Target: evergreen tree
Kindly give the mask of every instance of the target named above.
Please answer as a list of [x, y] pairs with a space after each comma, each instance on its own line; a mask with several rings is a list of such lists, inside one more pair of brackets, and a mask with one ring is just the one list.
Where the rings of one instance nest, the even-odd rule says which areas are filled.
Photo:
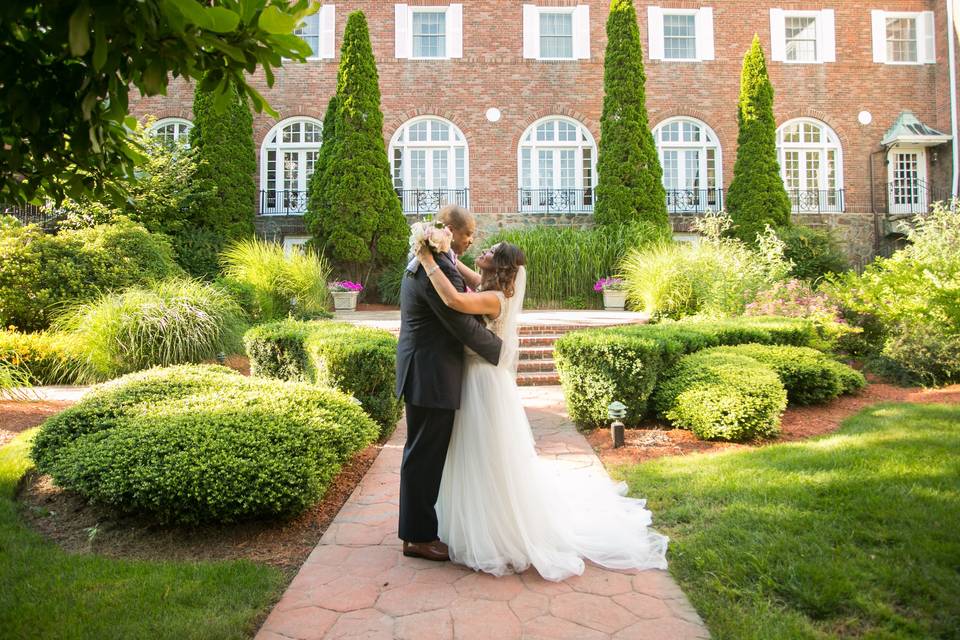
[[321, 252], [326, 253], [325, 248], [329, 237], [332, 218], [330, 205], [326, 197], [325, 191], [327, 184], [326, 176], [336, 139], [336, 120], [339, 102], [339, 97], [335, 93], [329, 100], [323, 121], [322, 136], [322, 144], [314, 165], [314, 172], [311, 177], [308, 187], [308, 204], [305, 216], [305, 224], [307, 229], [313, 236], [312, 242]]
[[776, 227], [788, 226], [790, 222], [791, 203], [784, 187], [776, 152], [776, 126], [773, 110], [773, 88], [768, 76], [764, 56], [759, 39], [755, 34], [751, 48], [744, 57], [738, 111], [738, 145], [733, 180], [727, 193], [726, 206], [733, 222], [733, 234], [745, 242], [756, 245], [757, 234], [763, 231], [766, 224]]
[[366, 282], [373, 269], [402, 259], [406, 252], [409, 230], [391, 180], [390, 169], [383, 137], [383, 115], [381, 111], [378, 76], [365, 15], [359, 10], [349, 15], [344, 35], [336, 91], [338, 98], [334, 128], [335, 139], [321, 181], [323, 198], [329, 206], [329, 225], [325, 214], [320, 216], [326, 252], [340, 270], [354, 279]]
[[231, 239], [253, 234], [256, 197], [254, 177], [256, 161], [251, 112], [245, 98], [241, 98], [235, 89], [229, 99], [222, 101], [226, 107], [218, 113], [215, 103], [214, 91], [202, 89], [202, 82], [195, 89], [193, 109], [194, 120], [190, 135], [190, 144], [195, 151], [198, 164], [196, 178], [216, 186], [215, 193], [204, 201], [199, 210], [200, 218], [194, 222], [197, 227], [218, 230]]
[[608, 39], [605, 57], [603, 106], [601, 120], [601, 135], [597, 168], [599, 176], [596, 192], [595, 216], [598, 223], [605, 224], [644, 220], [668, 227], [665, 190], [662, 184], [662, 170], [649, 124], [645, 103], [645, 76], [636, 14], [632, 0], [612, 0], [606, 28]]

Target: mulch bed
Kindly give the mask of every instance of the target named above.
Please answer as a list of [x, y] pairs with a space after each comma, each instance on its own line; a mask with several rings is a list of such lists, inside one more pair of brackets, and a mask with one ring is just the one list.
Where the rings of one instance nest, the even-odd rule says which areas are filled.
[[767, 441], [748, 443], [711, 442], [698, 440], [690, 431], [672, 428], [661, 422], [653, 420], [639, 428], [625, 430], [625, 446], [614, 450], [609, 429], [597, 429], [585, 435], [596, 453], [606, 466], [629, 465], [661, 457], [737, 449], [746, 449], [773, 444], [801, 440], [836, 431], [843, 420], [868, 406], [882, 402], [960, 403], [960, 384], [938, 389], [924, 389], [899, 387], [871, 379], [871, 383], [859, 395], [843, 396], [825, 405], [788, 408], [782, 419], [780, 437]]

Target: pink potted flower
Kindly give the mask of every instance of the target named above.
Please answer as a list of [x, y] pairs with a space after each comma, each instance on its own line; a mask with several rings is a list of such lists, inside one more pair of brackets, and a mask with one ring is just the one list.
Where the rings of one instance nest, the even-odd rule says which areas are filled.
[[602, 278], [595, 283], [594, 290], [598, 292], [602, 292], [604, 304], [604, 310], [613, 311], [624, 311], [627, 293], [625, 283], [621, 278], [613, 277], [607, 278]]
[[355, 311], [359, 292], [363, 290], [362, 284], [346, 280], [342, 281], [335, 281], [328, 283], [328, 288], [334, 300], [334, 307], [336, 311]]

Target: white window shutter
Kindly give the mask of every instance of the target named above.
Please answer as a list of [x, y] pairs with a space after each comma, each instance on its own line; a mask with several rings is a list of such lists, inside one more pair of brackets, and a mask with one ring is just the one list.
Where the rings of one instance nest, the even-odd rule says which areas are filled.
[[589, 5], [584, 5], [575, 6], [573, 17], [573, 35], [574, 33], [573, 51], [575, 59], [590, 59], [590, 30]]
[[462, 58], [463, 38], [463, 11], [462, 4], [450, 4], [446, 14], [447, 34], [446, 32], [447, 52], [447, 58]]
[[885, 12], [881, 10], [871, 10], [872, 23], [873, 43], [873, 60], [877, 63], [886, 63], [886, 21]]
[[785, 50], [785, 26], [784, 13], [782, 9], [770, 8], [771, 52], [771, 60], [780, 62], [785, 61], [786, 57]]
[[539, 14], [535, 5], [525, 4], [523, 7], [523, 58], [534, 59], [539, 58]]
[[714, 46], [713, 13], [712, 8], [708, 7], [698, 9], [695, 20], [695, 26], [696, 30], [695, 35], [696, 53], [698, 60], [705, 61], [714, 60]]
[[335, 5], [330, 4], [321, 6], [320, 15], [320, 58], [326, 58], [331, 59], [335, 57], [335, 44], [336, 40], [335, 19]]
[[836, 61], [835, 11], [832, 9], [822, 9], [817, 17], [817, 24], [818, 36], [817, 49], [818, 61], [824, 63], [832, 63]]
[[648, 6], [648, 53], [651, 60], [662, 60], [664, 56], [663, 13], [659, 6]]
[[920, 61], [924, 63], [932, 64], [936, 64], [934, 13], [931, 11], [923, 11], [918, 18], [918, 39], [922, 49]]
[[404, 4], [395, 4], [395, 57], [399, 59], [409, 58], [411, 54], [411, 37], [409, 29], [409, 14], [408, 5]]

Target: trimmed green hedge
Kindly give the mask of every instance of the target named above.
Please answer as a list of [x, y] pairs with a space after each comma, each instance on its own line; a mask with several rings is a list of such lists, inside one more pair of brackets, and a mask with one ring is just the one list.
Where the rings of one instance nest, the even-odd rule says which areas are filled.
[[866, 383], [862, 374], [816, 350], [804, 347], [763, 345], [759, 344], [744, 344], [731, 347], [721, 347], [708, 350], [704, 353], [732, 354], [750, 357], [773, 370], [786, 388], [790, 403], [803, 405], [822, 403], [833, 399], [844, 393], [852, 392], [863, 387]]
[[15, 366], [28, 375], [31, 384], [42, 385], [64, 384], [75, 382], [74, 372], [81, 360], [76, 348], [66, 335], [52, 332], [24, 333], [2, 330], [0, 334], [0, 362]]
[[81, 402], [44, 423], [33, 443], [32, 456], [40, 472], [50, 474], [58, 485], [127, 512], [147, 513], [162, 522], [223, 522], [294, 515], [320, 499], [343, 463], [377, 437], [377, 427], [346, 394], [305, 383], [249, 378], [224, 367], [205, 365], [184, 365], [138, 372], [98, 386]]
[[596, 427], [608, 424], [607, 407], [615, 399], [628, 406], [627, 425], [636, 425], [648, 412], [648, 400], [663, 373], [670, 370], [683, 355], [713, 347], [751, 343], [806, 346], [817, 343], [818, 336], [815, 324], [806, 319], [769, 317], [741, 317], [727, 320], [707, 320], [687, 319], [676, 322], [583, 330], [569, 333], [557, 340], [555, 347], [557, 366], [571, 418], [581, 427]]
[[685, 356], [658, 385], [653, 399], [658, 413], [679, 428], [688, 429], [701, 439], [739, 441], [773, 436], [779, 432], [780, 416], [787, 406], [787, 392], [776, 373], [765, 365], [749, 357], [733, 353], [708, 350]]
[[342, 323], [325, 321], [309, 322], [293, 320], [285, 320], [253, 327], [244, 335], [244, 343], [250, 359], [252, 375], [292, 380], [303, 380], [334, 387], [354, 396], [368, 413], [381, 426], [381, 435], [385, 436], [391, 432], [400, 416], [401, 404], [394, 394], [397, 340], [389, 332]]

